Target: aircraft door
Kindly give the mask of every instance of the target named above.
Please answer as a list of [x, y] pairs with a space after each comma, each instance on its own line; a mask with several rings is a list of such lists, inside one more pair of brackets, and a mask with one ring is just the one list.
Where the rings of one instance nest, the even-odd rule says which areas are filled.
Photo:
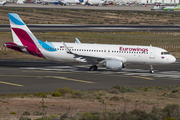
[[150, 53], [150, 57], [148, 58], [153, 59], [155, 59], [155, 49], [153, 48], [151, 48], [150, 51], [149, 55]]

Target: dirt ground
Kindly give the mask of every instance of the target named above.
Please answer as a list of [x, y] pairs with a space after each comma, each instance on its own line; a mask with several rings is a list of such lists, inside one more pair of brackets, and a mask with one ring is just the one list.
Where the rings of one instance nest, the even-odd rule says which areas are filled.
[[[104, 110], [120, 112], [126, 111], [128, 112], [137, 109], [149, 112], [151, 111], [153, 106], [155, 106], [159, 108], [163, 108], [168, 104], [180, 104], [179, 98], [180, 94], [180, 92], [171, 94], [168, 98], [168, 94], [170, 95], [170, 91], [157, 91], [151, 90], [153, 91], [141, 91], [135, 92], [114, 94], [103, 91], [101, 91], [96, 94], [96, 97], [94, 97], [95, 93], [91, 94], [85, 95], [80, 98], [75, 98], [70, 95], [71, 94], [66, 94], [61, 97], [53, 97], [49, 94], [47, 98], [41, 98], [33, 97], [33, 95], [31, 95], [23, 97], [11, 97], [11, 94], [7, 97], [0, 97], [0, 120], [9, 119], [9, 120], [13, 119], [14, 120], [18, 119], [22, 116], [25, 111], [27, 111], [31, 114], [27, 116], [32, 119], [42, 117], [42, 115], [38, 115], [36, 114], [37, 112], [41, 113], [46, 113], [46, 116], [54, 115], [59, 116], [57, 115], [68, 113], [69, 116], [73, 116], [78, 113], [90, 112], [92, 111], [97, 112], [95, 111], [100, 112]], [[119, 100], [110, 99], [114, 97], [114, 96], [119, 97]], [[42, 101], [44, 101], [43, 106], [46, 106], [44, 110], [42, 108]], [[17, 114], [11, 114], [11, 112], [15, 112]], [[103, 94], [101, 95], [97, 95], [101, 92]], [[163, 95], [166, 94], [167, 96]]]

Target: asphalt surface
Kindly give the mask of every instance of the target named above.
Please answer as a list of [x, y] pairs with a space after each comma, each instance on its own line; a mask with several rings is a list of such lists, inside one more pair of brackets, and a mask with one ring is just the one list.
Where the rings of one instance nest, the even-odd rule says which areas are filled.
[[[113, 31], [121, 31], [125, 32], [134, 31], [147, 31], [154, 32], [156, 31], [161, 32], [161, 31], [165, 32], [172, 31], [170, 32], [176, 31], [180, 31], [180, 27], [179, 25], [173, 26], [175, 25], [71, 25], [51, 24], [28, 24], [27, 26], [29, 27], [31, 31], [35, 32], [44, 31], [94, 31], [98, 32]], [[8, 24], [0, 24], [0, 32], [10, 32], [10, 25]]]
[[180, 59], [177, 59], [177, 63], [166, 65], [159, 65], [153, 66], [155, 70], [155, 74], [150, 74], [148, 65], [137, 65], [130, 64], [120, 71], [114, 71], [106, 70], [105, 68], [99, 67], [98, 71], [87, 71], [90, 65], [79, 63], [78, 65], [75, 63], [61, 63], [56, 61], [40, 60], [26, 60], [0, 59], [0, 94], [24, 93], [48, 92], [52, 92], [59, 88], [64, 87], [68, 87], [74, 90], [90, 90], [105, 89], [109, 89], [115, 85], [135, 87], [158, 86], [173, 86], [180, 85]]
[[[75, 5], [63, 6], [51, 4], [47, 5], [37, 4], [30, 3], [20, 4], [8, 3], [4, 6], [0, 6], [1, 7], [22, 8], [42, 8], [42, 9], [46, 8], [53, 9], [51, 8], [58, 9], [66, 9], [83, 10], [103, 10], [120, 11], [151, 11], [151, 9], [152, 7], [153, 9], [153, 5], [151, 6], [145, 7], [141, 5], [130, 6], [120, 5], [115, 5], [99, 6], [91, 6]], [[155, 10], [157, 11], [152, 11], [153, 12], [180, 12], [180, 10], [171, 11]]]

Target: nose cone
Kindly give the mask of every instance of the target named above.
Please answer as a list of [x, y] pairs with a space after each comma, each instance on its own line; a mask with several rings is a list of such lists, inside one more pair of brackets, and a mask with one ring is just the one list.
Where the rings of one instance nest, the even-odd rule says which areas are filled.
[[172, 61], [173, 63], [176, 62], [176, 58], [173, 56], [172, 57]]

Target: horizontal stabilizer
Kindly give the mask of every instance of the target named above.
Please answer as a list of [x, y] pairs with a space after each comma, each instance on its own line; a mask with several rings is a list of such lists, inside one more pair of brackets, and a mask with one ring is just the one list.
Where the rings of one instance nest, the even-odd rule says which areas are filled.
[[16, 45], [10, 44], [4, 44], [4, 46], [9, 46], [21, 48], [26, 48], [27, 46]]

